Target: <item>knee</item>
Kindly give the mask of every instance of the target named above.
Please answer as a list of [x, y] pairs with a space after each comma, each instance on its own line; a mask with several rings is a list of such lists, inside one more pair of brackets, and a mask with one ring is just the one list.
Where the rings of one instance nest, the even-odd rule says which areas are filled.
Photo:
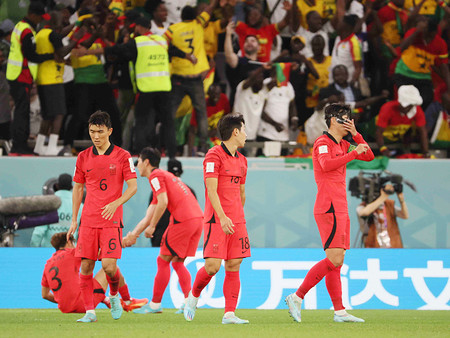
[[92, 273], [93, 273], [94, 268], [95, 264], [95, 262], [86, 260], [82, 260], [81, 265], [81, 273], [84, 275], [88, 275]]
[[114, 276], [114, 275], [116, 271], [116, 266], [113, 264], [103, 264], [102, 267], [104, 271], [106, 274], [107, 275], [111, 277]]
[[344, 259], [344, 254], [340, 255], [333, 255], [327, 258], [332, 262], [332, 263], [335, 267], [339, 267], [343, 265]]
[[220, 269], [220, 264], [205, 264], [205, 271], [206, 271], [208, 275], [212, 276], [216, 274]]

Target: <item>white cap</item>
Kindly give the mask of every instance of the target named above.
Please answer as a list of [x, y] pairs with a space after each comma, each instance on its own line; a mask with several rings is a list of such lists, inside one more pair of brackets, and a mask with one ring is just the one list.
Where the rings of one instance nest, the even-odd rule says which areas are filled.
[[399, 87], [398, 92], [398, 102], [404, 107], [411, 105], [417, 106], [422, 105], [423, 101], [419, 91], [415, 86], [411, 85], [404, 85]]

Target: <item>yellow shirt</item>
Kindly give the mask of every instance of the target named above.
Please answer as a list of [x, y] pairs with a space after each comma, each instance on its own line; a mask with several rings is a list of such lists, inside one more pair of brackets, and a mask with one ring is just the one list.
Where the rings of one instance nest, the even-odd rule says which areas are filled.
[[213, 22], [209, 22], [205, 29], [204, 30], [204, 42], [206, 54], [211, 58], [214, 58], [217, 53], [218, 47], [218, 34], [222, 33], [225, 29], [222, 29], [220, 24], [220, 20], [218, 20]]
[[[437, 1], [435, 0], [425, 0], [425, 1], [420, 10], [419, 9], [419, 14], [424, 15], [434, 15], [436, 10], [437, 5]], [[413, 10], [414, 6], [414, 4], [413, 0], [405, 0], [403, 8], [407, 9], [409, 11]], [[416, 0], [416, 4], [420, 3], [420, 1]]]
[[306, 106], [309, 108], [313, 108], [317, 106], [318, 102], [319, 93], [320, 89], [327, 87], [329, 83], [329, 74], [331, 63], [331, 56], [326, 56], [323, 62], [319, 63], [312, 58], [312, 57], [307, 59], [311, 62], [319, 75], [319, 79], [316, 79], [310, 72], [308, 75], [307, 84], [307, 88], [306, 88], [308, 92], [312, 92], [312, 94], [307, 96], [306, 101]]
[[307, 14], [311, 11], [316, 11], [323, 18], [325, 15], [325, 7], [324, 0], [315, 0], [315, 5], [311, 6], [308, 4], [303, 0], [297, 0], [297, 5], [300, 12], [301, 18], [300, 22], [302, 27], [304, 27], [306, 30], [308, 27], [306, 19]]
[[164, 36], [168, 41], [181, 50], [186, 53], [190, 53], [196, 56], [198, 61], [195, 65], [186, 59], [175, 57], [172, 58], [172, 74], [185, 76], [194, 75], [199, 75], [210, 68], [206, 57], [204, 37], [204, 30], [211, 16], [207, 12], [203, 12], [194, 20], [181, 22], [171, 25], [164, 34]]

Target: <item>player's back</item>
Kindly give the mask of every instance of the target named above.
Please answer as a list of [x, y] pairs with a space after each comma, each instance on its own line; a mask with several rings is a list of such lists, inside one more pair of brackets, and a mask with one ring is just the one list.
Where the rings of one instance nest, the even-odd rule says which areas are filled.
[[79, 308], [83, 303], [81, 297], [81, 292], [79, 286], [79, 270], [82, 259], [74, 257], [75, 251], [74, 247], [69, 249], [65, 249], [57, 250], [46, 263], [42, 279], [42, 285], [50, 288], [54, 295], [55, 300], [58, 304], [58, 308], [64, 313], [79, 312]]
[[333, 203], [333, 207], [336, 212], [347, 212], [346, 181], [346, 166], [345, 164], [333, 170], [325, 171], [320, 163], [319, 157], [324, 157], [331, 160], [345, 155], [350, 145], [348, 141], [342, 140], [338, 144], [336, 141], [330, 134], [326, 133], [318, 138], [314, 143], [312, 157], [313, 161], [314, 175], [318, 189], [316, 201], [314, 209], [314, 213], [324, 213], [328, 211]]
[[[218, 179], [217, 191], [221, 205], [226, 215], [235, 223], [241, 223], [245, 222], [245, 217], [241, 197], [241, 185], [245, 184], [247, 172], [247, 158], [238, 152], [233, 157], [223, 143], [220, 145], [215, 146], [208, 151], [203, 162], [203, 168], [205, 183], [207, 178], [213, 177]], [[209, 223], [213, 216], [217, 217], [209, 199], [208, 192], [205, 190], [205, 207], [204, 220]], [[215, 222], [219, 221], [216, 217]]]

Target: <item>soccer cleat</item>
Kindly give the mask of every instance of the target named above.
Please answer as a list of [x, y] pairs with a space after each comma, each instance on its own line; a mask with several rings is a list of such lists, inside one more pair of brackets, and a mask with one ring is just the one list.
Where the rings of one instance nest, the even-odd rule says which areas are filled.
[[82, 318], [77, 320], [77, 322], [84, 323], [88, 323], [97, 322], [97, 318], [95, 314], [90, 313], [86, 313]]
[[301, 308], [302, 300], [298, 301], [299, 297], [294, 294], [291, 294], [286, 297], [285, 301], [289, 309], [289, 313], [293, 319], [297, 322], [301, 322]]
[[182, 314], [184, 313], [185, 303], [183, 303], [179, 309], [174, 313], [176, 314]]
[[342, 316], [340, 316], [336, 314], [334, 316], [334, 321], [337, 322], [357, 322], [362, 323], [366, 321], [360, 318], [359, 318], [347, 313], [346, 315]]
[[198, 298], [193, 296], [192, 293], [192, 291], [190, 291], [188, 298], [187, 298], [183, 313], [185, 318], [187, 321], [191, 321], [194, 319], [196, 308], [197, 308]]
[[120, 318], [123, 312], [123, 308], [122, 308], [119, 296], [116, 294], [115, 296], [109, 295], [109, 297], [111, 305], [111, 312], [112, 318], [116, 320]]
[[152, 313], [154, 314], [158, 313], [162, 313], [163, 311], [163, 310], [161, 306], [157, 309], [152, 309], [149, 304], [145, 304], [147, 305], [142, 306], [139, 308], [133, 310], [133, 313], [140, 314], [145, 314]]
[[140, 308], [148, 303], [148, 299], [147, 298], [141, 299], [130, 298], [130, 302], [128, 305], [122, 298], [121, 300], [121, 304], [123, 308], [126, 312], [132, 311], [132, 310]]
[[222, 324], [249, 324], [249, 321], [247, 320], [241, 319], [234, 315], [232, 316], [227, 318], [224, 316], [222, 320]]

